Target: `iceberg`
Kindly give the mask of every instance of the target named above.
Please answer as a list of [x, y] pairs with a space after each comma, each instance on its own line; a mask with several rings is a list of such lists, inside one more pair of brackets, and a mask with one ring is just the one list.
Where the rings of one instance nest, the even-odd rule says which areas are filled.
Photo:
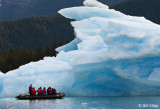
[[85, 6], [75, 7], [68, 8], [60, 10], [59, 13], [67, 18], [74, 19], [71, 23], [74, 28], [75, 34], [75, 39], [69, 43], [55, 50], [59, 52], [56, 57], [45, 57], [44, 59], [37, 62], [32, 62], [28, 64], [22, 66], [18, 69], [11, 71], [6, 74], [0, 73], [0, 97], [8, 97], [15, 96], [22, 92], [28, 92], [28, 87], [31, 83], [37, 88], [41, 86], [51, 87], [55, 87], [59, 91], [64, 91], [67, 96], [124, 96], [147, 95], [160, 95], [160, 29], [160, 25], [155, 24], [151, 21], [147, 20], [143, 17], [129, 16], [117, 11], [108, 8], [108, 6], [101, 3], [95, 0], [85, 0], [84, 3]]

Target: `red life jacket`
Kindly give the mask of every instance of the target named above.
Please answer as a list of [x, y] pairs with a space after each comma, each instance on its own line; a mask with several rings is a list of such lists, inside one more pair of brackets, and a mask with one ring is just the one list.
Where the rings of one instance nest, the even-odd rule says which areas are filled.
[[32, 86], [29, 86], [29, 92], [32, 92]]
[[34, 89], [32, 89], [32, 94], [36, 94], [36, 90]]
[[39, 90], [37, 90], [39, 96], [40, 94], [41, 96], [41, 91]]
[[46, 94], [46, 89], [43, 89], [43, 94]]
[[40, 89], [40, 95], [42, 95], [42, 89]]
[[54, 92], [57, 93], [56, 89], [54, 89]]
[[52, 94], [52, 89], [49, 89], [49, 94]]

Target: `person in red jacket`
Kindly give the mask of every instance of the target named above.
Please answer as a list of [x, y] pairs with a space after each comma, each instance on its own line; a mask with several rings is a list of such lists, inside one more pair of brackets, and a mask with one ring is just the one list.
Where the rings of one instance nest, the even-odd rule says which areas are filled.
[[40, 95], [40, 91], [39, 87], [37, 91], [38, 95]]
[[32, 89], [32, 95], [35, 96], [36, 95], [36, 91], [34, 87]]
[[52, 90], [50, 86], [48, 94], [51, 95], [52, 95]]
[[40, 89], [40, 95], [43, 95], [41, 86]]
[[32, 84], [30, 84], [29, 88], [29, 92], [31, 96], [32, 94]]
[[57, 92], [55, 88], [53, 90], [53, 95], [57, 95]]
[[42, 95], [42, 88], [40, 88], [42, 87], [38, 88], [37, 93], [39, 94], [37, 95]]
[[42, 94], [43, 92], [43, 95], [46, 95], [46, 88], [44, 86], [43, 90]]

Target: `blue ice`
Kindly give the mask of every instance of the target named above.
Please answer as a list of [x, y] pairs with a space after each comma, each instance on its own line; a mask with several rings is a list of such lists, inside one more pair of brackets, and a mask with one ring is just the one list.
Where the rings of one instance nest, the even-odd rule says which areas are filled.
[[77, 21], [72, 21], [71, 23], [74, 28], [76, 39], [65, 45], [56, 49], [60, 53], [58, 53], [57, 57], [45, 57], [44, 59], [37, 62], [32, 62], [28, 64], [22, 66], [18, 69], [11, 71], [4, 75], [5, 74], [0, 73], [0, 97], [6, 97], [15, 96], [22, 92], [28, 92], [28, 85], [32, 83], [36, 88], [45, 86], [47, 87], [49, 86], [57, 88], [58, 91], [64, 91], [67, 96], [123, 96], [146, 95], [160, 95], [160, 30], [160, 25], [155, 24], [151, 21], [147, 20], [143, 17], [129, 16], [121, 13], [112, 9], [107, 9], [109, 7], [95, 0], [85, 0], [84, 4], [85, 6], [67, 8], [59, 11], [60, 14], [68, 18], [74, 19]]

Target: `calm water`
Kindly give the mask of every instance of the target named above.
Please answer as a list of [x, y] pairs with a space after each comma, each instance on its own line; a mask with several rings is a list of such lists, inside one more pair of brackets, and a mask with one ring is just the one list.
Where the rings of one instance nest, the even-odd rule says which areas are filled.
[[160, 96], [150, 96], [148, 97], [66, 97], [62, 99], [52, 100], [19, 100], [12, 98], [10, 98], [0, 99], [0, 109], [160, 109]]

